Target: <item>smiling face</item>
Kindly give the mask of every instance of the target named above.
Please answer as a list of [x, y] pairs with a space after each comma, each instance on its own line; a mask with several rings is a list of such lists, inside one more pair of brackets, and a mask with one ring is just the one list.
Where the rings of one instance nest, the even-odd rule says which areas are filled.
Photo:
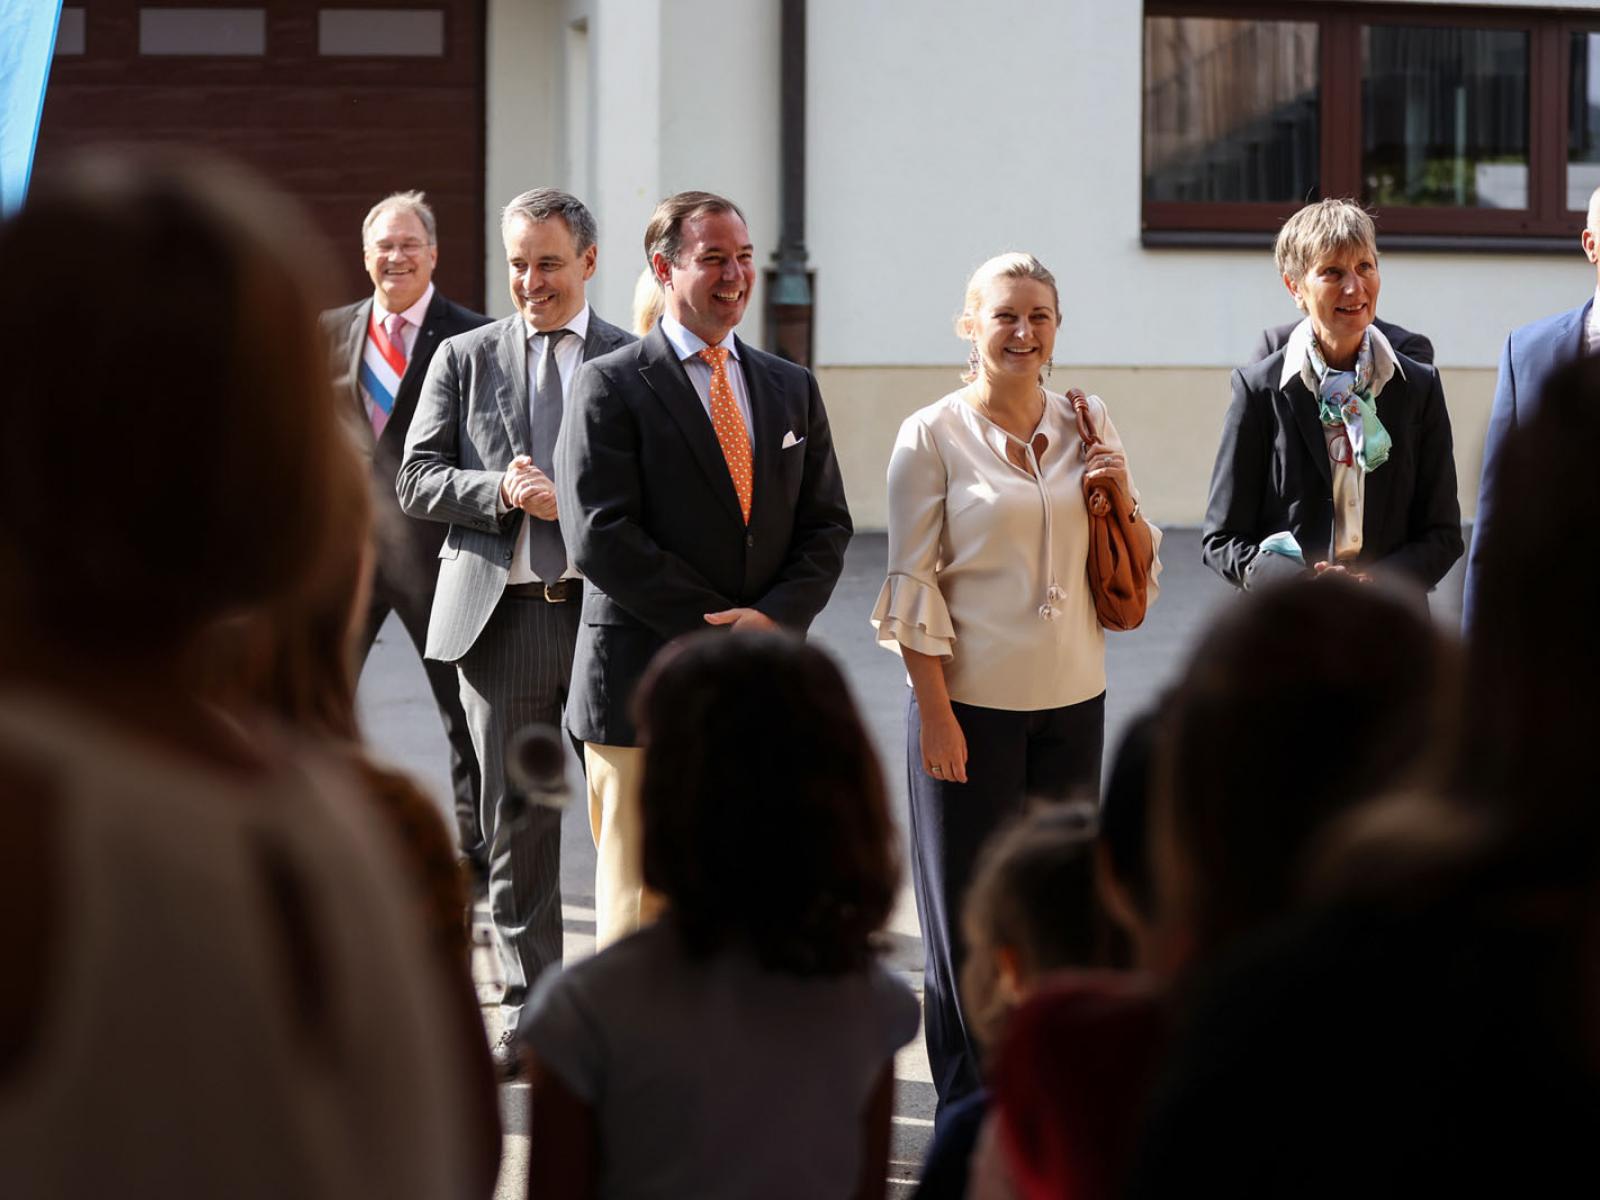
[[704, 213], [685, 219], [681, 232], [681, 249], [676, 262], [669, 262], [664, 255], [656, 254], [651, 264], [663, 285], [666, 311], [709, 345], [719, 344], [742, 319], [754, 281], [753, 248], [745, 221], [734, 211]]
[[994, 382], [1020, 379], [1037, 382], [1051, 359], [1060, 319], [1053, 290], [1044, 281], [1028, 278], [999, 277], [988, 282], [983, 288], [976, 309], [967, 316], [966, 328], [979, 350], [980, 376]]
[[408, 209], [394, 208], [382, 212], [368, 230], [364, 250], [364, 265], [374, 284], [378, 302], [387, 312], [404, 312], [420, 299], [429, 285], [437, 260], [437, 247], [429, 243], [427, 232], [418, 216]]
[[535, 331], [545, 332], [561, 328], [581, 311], [586, 301], [586, 282], [596, 271], [597, 249], [593, 244], [579, 253], [567, 223], [557, 215], [537, 222], [520, 215], [512, 217], [503, 230], [511, 297], [517, 310]]
[[1285, 284], [1299, 306], [1311, 318], [1314, 334], [1329, 359], [1343, 358], [1359, 349], [1362, 336], [1374, 318], [1381, 283], [1375, 246], [1358, 244], [1334, 248], [1317, 256], [1301, 279], [1284, 276]]

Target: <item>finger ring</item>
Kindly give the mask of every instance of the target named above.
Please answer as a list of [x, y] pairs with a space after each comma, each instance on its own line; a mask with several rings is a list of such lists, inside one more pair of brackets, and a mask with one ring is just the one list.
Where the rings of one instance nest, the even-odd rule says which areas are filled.
[[931, 772], [934, 774], [942, 774], [942, 767], [938, 765], [931, 766]]

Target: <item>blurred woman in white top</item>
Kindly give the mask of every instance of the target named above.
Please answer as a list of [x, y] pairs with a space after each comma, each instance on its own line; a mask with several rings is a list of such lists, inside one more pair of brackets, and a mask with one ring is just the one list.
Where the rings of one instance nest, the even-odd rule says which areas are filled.
[[1010, 252], [983, 263], [969, 281], [956, 332], [971, 343], [966, 386], [905, 419], [889, 464], [889, 573], [872, 615], [879, 642], [903, 657], [909, 681], [907, 743], [913, 878], [926, 951], [925, 1034], [941, 1110], [979, 1086], [976, 1056], [956, 994], [963, 954], [953, 926], [979, 847], [995, 828], [1022, 811], [1028, 798], [1055, 800], [1098, 789], [1103, 737], [1105, 678], [1103, 635], [1086, 578], [1089, 519], [1083, 496], [1085, 476], [1134, 493], [1121, 441], [1100, 399], [1090, 396], [1091, 420], [1102, 442], [1087, 459], [1069, 400], [1045, 388], [1061, 314], [1055, 278], [1032, 255]]
[[454, 1012], [390, 833], [338, 763], [304, 750], [294, 737], [232, 720], [199, 697], [196, 650], [215, 619], [280, 600], [307, 579], [332, 541], [330, 500], [359, 468], [341, 432], [309, 295], [294, 264], [321, 260], [301, 221], [255, 181], [215, 163], [99, 156], [41, 184], [0, 232], [0, 718], [0, 1196], [456, 1197], [486, 1193], [471, 1074], [451, 1024]]

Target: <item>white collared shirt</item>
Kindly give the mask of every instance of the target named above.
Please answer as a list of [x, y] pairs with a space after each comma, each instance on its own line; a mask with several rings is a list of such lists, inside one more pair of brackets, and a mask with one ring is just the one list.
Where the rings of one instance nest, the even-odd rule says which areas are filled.
[[[663, 314], [661, 321], [662, 330], [680, 360], [700, 400], [709, 420], [711, 416], [710, 389], [713, 369], [698, 353], [709, 345], [669, 314]], [[750, 404], [736, 340], [731, 330], [719, 344], [729, 352], [726, 373], [753, 449], [753, 426]]]
[[[572, 382], [581, 363], [591, 311], [586, 302], [578, 313], [563, 326], [572, 332], [555, 343], [554, 352], [562, 387], [563, 405], [570, 398]], [[507, 582], [514, 584], [542, 581], [530, 564], [529, 522], [539, 519], [524, 513]], [[533, 429], [532, 412], [537, 394], [537, 374], [544, 347], [543, 335], [524, 321], [524, 331], [527, 341], [526, 363], [529, 406], [529, 430]], [[580, 574], [570, 562], [562, 578], [580, 578]]]
[[1596, 287], [1595, 300], [1591, 307], [1586, 321], [1584, 335], [1584, 353], [1586, 357], [1595, 355], [1600, 352], [1600, 287]]
[[[435, 286], [430, 282], [425, 291], [418, 301], [400, 313], [405, 321], [400, 330], [407, 362], [411, 359], [424, 320], [435, 293]], [[381, 297], [375, 294], [373, 313], [380, 326], [390, 313], [384, 306]]]
[[[1334, 442], [1344, 435], [1344, 429], [1322, 426], [1329, 458], [1334, 505], [1332, 543], [1327, 551], [1329, 560], [1335, 562], [1357, 557], [1364, 545], [1364, 508], [1365, 474], [1356, 464], [1341, 462], [1333, 453]], [[1296, 376], [1300, 377], [1316, 404], [1320, 395], [1320, 382], [1310, 356], [1313, 337], [1310, 319], [1306, 318], [1291, 332], [1285, 346], [1284, 364], [1280, 379], [1280, 389]], [[1394, 350], [1376, 324], [1369, 326], [1373, 357], [1371, 389], [1375, 400], [1396, 372], [1405, 377]], [[1308, 566], [1318, 561], [1322, 552], [1320, 547], [1301, 547]]]

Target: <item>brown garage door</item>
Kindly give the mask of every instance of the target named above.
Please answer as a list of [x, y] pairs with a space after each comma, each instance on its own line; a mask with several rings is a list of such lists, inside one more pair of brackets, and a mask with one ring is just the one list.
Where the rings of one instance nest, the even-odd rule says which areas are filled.
[[102, 142], [179, 143], [221, 150], [254, 166], [306, 204], [331, 242], [342, 296], [352, 300], [371, 290], [360, 264], [359, 223], [372, 201], [393, 190], [419, 187], [427, 192], [439, 219], [442, 251], [436, 279], [443, 291], [478, 308], [483, 299], [484, 59], [484, 0], [381, 0], [271, 0], [253, 5], [151, 0], [92, 0], [66, 5], [45, 101], [37, 158], [39, 170], [70, 148]]

